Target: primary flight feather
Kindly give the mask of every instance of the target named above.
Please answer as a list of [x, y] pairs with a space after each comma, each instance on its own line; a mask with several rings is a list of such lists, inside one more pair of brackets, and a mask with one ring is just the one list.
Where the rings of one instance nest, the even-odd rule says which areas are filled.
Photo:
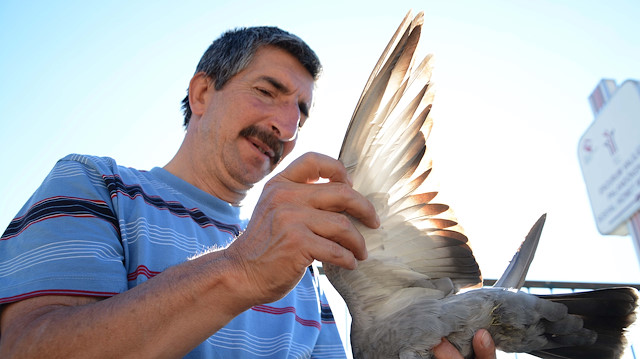
[[[325, 273], [347, 304], [352, 318], [351, 342], [355, 358], [432, 358], [432, 349], [445, 336], [468, 358], [472, 357], [471, 339], [476, 330], [484, 327], [490, 331], [499, 349], [512, 352], [527, 352], [543, 358], [620, 358], [625, 345], [624, 329], [634, 321], [638, 296], [633, 288], [620, 288], [567, 295], [538, 296], [497, 288], [475, 289], [459, 294], [460, 289], [482, 287], [482, 277], [467, 238], [449, 207], [436, 201], [436, 192], [428, 188], [431, 163], [426, 143], [432, 124], [429, 114], [434, 96], [430, 82], [431, 56], [415, 64], [415, 54], [423, 22], [422, 12], [413, 19], [409, 12], [389, 42], [366, 84], [350, 122], [339, 156], [352, 178], [354, 188], [371, 200], [381, 219], [381, 228], [373, 230], [353, 221], [365, 238], [369, 256], [352, 271], [325, 263]], [[543, 217], [536, 225], [499, 283], [516, 288], [522, 285], [542, 227]]]

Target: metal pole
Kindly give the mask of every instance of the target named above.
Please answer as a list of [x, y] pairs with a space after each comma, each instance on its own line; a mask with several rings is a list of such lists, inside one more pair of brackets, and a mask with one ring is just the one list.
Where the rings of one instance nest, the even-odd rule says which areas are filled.
[[627, 223], [629, 233], [633, 242], [638, 260], [638, 264], [640, 265], [640, 210], [633, 215], [631, 217]]

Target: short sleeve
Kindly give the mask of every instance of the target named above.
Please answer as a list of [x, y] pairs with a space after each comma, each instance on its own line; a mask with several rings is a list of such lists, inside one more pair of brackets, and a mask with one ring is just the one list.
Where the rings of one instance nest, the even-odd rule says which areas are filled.
[[97, 163], [86, 157], [72, 155], [60, 160], [18, 214], [10, 223], [0, 240], [0, 304], [12, 302], [40, 295], [68, 295], [111, 296], [127, 290], [127, 276], [123, 263], [124, 253], [119, 234], [119, 226], [109, 193], [102, 179], [103, 173], [111, 167], [106, 163]]

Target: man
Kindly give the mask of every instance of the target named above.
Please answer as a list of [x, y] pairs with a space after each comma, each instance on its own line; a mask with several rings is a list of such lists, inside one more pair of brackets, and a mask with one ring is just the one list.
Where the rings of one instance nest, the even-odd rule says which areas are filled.
[[[267, 184], [248, 224], [238, 219], [238, 205], [250, 188], [271, 171], [294, 147], [298, 131], [307, 118], [320, 65], [316, 55], [302, 40], [277, 28], [261, 27], [230, 31], [212, 44], [200, 61], [184, 102], [186, 135], [177, 155], [164, 167], [145, 172], [119, 166], [112, 159], [73, 155], [62, 159], [8, 227], [0, 241], [0, 301], [3, 305], [0, 320], [0, 357], [111, 357], [310, 357], [344, 355], [329, 309], [309, 268], [314, 259], [352, 269], [367, 256], [363, 239], [344, 214], [351, 215], [373, 229], [380, 225], [371, 203], [351, 188], [344, 167], [335, 159], [310, 153], [295, 161]], [[478, 358], [490, 358], [496, 354], [486, 332], [476, 335]], [[460, 356], [445, 342], [437, 352], [443, 358]], [[320, 177], [329, 179], [329, 183], [313, 184]]]

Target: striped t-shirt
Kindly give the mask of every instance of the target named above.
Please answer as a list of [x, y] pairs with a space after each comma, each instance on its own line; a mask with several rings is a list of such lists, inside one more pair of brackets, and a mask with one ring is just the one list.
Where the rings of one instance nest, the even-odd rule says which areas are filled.
[[[195, 187], [161, 168], [144, 171], [118, 166], [113, 159], [70, 154], [59, 161], [41, 185], [10, 224], [0, 239], [0, 305], [40, 295], [82, 295], [108, 297], [125, 291], [151, 278], [169, 267], [183, 262], [214, 247], [226, 247], [247, 224], [239, 218], [239, 209]], [[241, 314], [190, 353], [188, 358], [344, 358], [345, 354], [329, 306], [319, 287], [318, 277], [309, 269], [294, 290], [277, 302], [254, 307]]]

